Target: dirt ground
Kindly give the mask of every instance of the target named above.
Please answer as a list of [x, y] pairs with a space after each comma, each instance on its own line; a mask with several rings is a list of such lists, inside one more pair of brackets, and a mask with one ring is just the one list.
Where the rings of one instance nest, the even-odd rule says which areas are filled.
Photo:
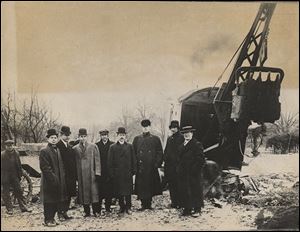
[[[104, 215], [97, 218], [83, 218], [83, 211], [82, 207], [70, 210], [69, 213], [75, 219], [65, 222], [54, 228], [47, 228], [42, 225], [43, 220], [42, 205], [35, 203], [31, 203], [32, 213], [20, 213], [20, 210], [16, 207], [12, 216], [5, 214], [5, 208], [1, 206], [1, 230], [84, 230], [149, 230], [253, 230], [260, 229], [262, 224], [267, 222], [275, 214], [278, 209], [293, 207], [299, 208], [299, 187], [292, 186], [299, 180], [299, 154], [279, 155], [262, 154], [256, 158], [246, 158], [245, 161], [250, 164], [244, 167], [240, 175], [247, 175], [251, 176], [257, 185], [260, 191], [259, 193], [252, 191], [240, 201], [229, 204], [225, 201], [220, 201], [221, 208], [216, 207], [208, 200], [205, 201], [205, 206], [200, 217], [196, 218], [180, 216], [180, 211], [169, 207], [170, 202], [168, 191], [165, 191], [162, 196], [155, 196], [153, 205], [155, 210], [141, 212], [136, 210], [141, 206], [133, 195], [133, 214], [121, 216], [117, 214], [118, 206], [113, 207], [113, 212], [109, 215]], [[295, 219], [298, 223], [299, 230], [299, 219]]]

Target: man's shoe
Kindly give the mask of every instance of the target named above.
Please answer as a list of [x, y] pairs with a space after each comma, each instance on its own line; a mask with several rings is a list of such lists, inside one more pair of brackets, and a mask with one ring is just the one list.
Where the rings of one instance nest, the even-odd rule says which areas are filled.
[[184, 209], [181, 215], [182, 216], [191, 216], [192, 214], [190, 210], [186, 210]]
[[32, 210], [27, 208], [23, 208], [22, 207], [21, 212], [32, 212]]
[[46, 222], [42, 225], [49, 227], [55, 227], [57, 224], [53, 221], [49, 221], [51, 222]]
[[60, 223], [54, 220], [52, 222], [56, 224], [56, 225], [60, 225]]
[[69, 220], [74, 218], [72, 216], [68, 216], [67, 213], [64, 213], [63, 216], [65, 220]]
[[137, 210], [139, 211], [145, 211], [146, 208], [144, 207], [142, 207]]
[[84, 218], [89, 217], [92, 215], [89, 213], [85, 213], [83, 217], [86, 217]]
[[126, 212], [128, 215], [131, 215], [132, 213], [131, 209], [127, 209]]
[[198, 212], [194, 212], [193, 214], [192, 212], [192, 217], [196, 217], [195, 218], [200, 216], [200, 213]]
[[172, 203], [170, 206], [172, 208], [177, 208], [177, 205]]
[[7, 214], [9, 215], [13, 215], [13, 210], [7, 210]]
[[64, 214], [58, 214], [58, 217], [59, 221], [65, 221], [66, 220], [63, 215]]
[[119, 213], [125, 213], [125, 209], [123, 208], [122, 207], [119, 211]]

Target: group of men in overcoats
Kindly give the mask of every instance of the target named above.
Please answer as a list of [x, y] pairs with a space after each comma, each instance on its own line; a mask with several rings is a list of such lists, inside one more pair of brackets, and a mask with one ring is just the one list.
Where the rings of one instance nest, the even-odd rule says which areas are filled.
[[[115, 143], [109, 140], [109, 130], [100, 130], [100, 141], [94, 144], [87, 141], [88, 131], [83, 128], [79, 129], [78, 138], [80, 142], [72, 147], [69, 142], [71, 132], [69, 127], [63, 126], [60, 131], [60, 139], [55, 129], [48, 129], [47, 134], [48, 145], [40, 151], [40, 166], [42, 174], [41, 183], [41, 198], [44, 208], [44, 226], [54, 226], [58, 224], [54, 219], [56, 212], [60, 221], [72, 219], [68, 214], [71, 198], [77, 195], [78, 202], [84, 207], [84, 217], [91, 217], [91, 206], [94, 216], [101, 215], [102, 201], [105, 200], [105, 209], [107, 213], [111, 213], [112, 198], [118, 198], [120, 207], [120, 213], [126, 213], [131, 214], [131, 195], [136, 194], [141, 203], [141, 210], [152, 209], [152, 200], [153, 196], [162, 194], [161, 178], [158, 170], [164, 161], [165, 175], [169, 188], [172, 208], [183, 208], [183, 215], [199, 216], [203, 202], [201, 178], [204, 161], [202, 144], [193, 138], [194, 129], [190, 126], [183, 127], [180, 132], [179, 121], [172, 121], [169, 127], [172, 133], [168, 139], [164, 152], [159, 137], [150, 133], [151, 125], [150, 119], [141, 120], [142, 134], [135, 137], [132, 144], [126, 142], [126, 129], [121, 127], [116, 131], [117, 139]], [[16, 173], [18, 179], [20, 175], [20, 163], [17, 156], [9, 156], [16, 158]], [[5, 155], [1, 153], [1, 163], [7, 159]], [[20, 203], [21, 210], [26, 211], [25, 206]], [[133, 186], [133, 176], [135, 176], [135, 183]], [[13, 184], [16, 188], [18, 194], [18, 186]], [[8, 148], [4, 153], [10, 152]], [[18, 195], [21, 200], [22, 193]], [[7, 204], [8, 209], [12, 208]]]

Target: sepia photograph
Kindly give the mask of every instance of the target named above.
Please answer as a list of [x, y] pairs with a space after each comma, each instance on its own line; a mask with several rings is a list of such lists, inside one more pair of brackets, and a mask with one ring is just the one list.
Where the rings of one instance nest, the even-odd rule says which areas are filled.
[[144, 1], [1, 1], [1, 231], [228, 231], [299, 231], [299, 1], [254, 2]]

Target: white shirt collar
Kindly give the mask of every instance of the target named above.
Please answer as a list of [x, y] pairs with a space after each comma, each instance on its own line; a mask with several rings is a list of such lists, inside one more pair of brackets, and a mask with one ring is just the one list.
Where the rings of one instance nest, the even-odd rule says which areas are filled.
[[69, 144], [62, 139], [61, 140], [67, 148], [68, 145]]
[[189, 141], [190, 143], [190, 140], [185, 140], [184, 142], [184, 146], [186, 146]]

